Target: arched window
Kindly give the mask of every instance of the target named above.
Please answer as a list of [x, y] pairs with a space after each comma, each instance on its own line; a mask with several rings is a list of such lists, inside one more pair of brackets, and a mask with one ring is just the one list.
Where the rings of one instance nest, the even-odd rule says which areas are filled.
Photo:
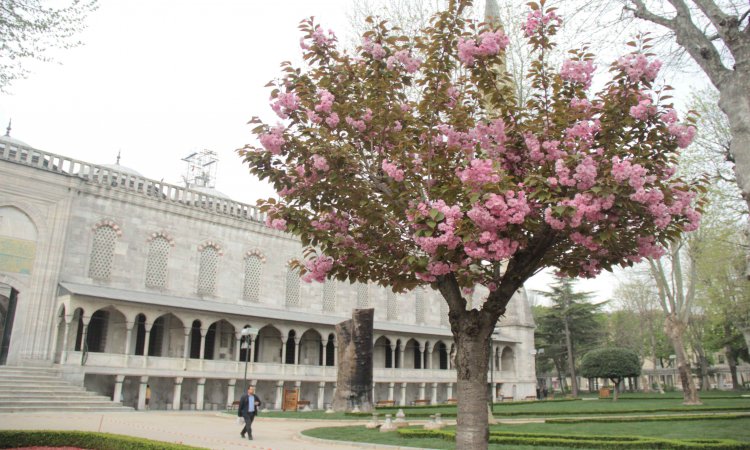
[[415, 314], [415, 322], [418, 324], [425, 324], [425, 291], [421, 288], [417, 288], [416, 291]]
[[396, 294], [389, 289], [387, 292], [387, 303], [386, 307], [387, 313], [387, 320], [398, 320], [399, 316], [399, 307]]
[[447, 302], [443, 299], [441, 299], [440, 304], [440, 324], [443, 326], [448, 326], [450, 325], [449, 320], [449, 308]]
[[286, 281], [286, 306], [299, 306], [300, 302], [300, 280], [299, 269], [295, 267], [288, 266], [287, 270]]
[[336, 308], [336, 280], [327, 279], [324, 284], [323, 293], [323, 312], [335, 312]]
[[260, 301], [260, 284], [261, 270], [265, 259], [258, 253], [252, 252], [254, 253], [248, 253], [245, 257], [245, 280], [244, 299], [252, 302], [256, 302]]
[[88, 274], [90, 278], [101, 280], [109, 280], [111, 276], [115, 246], [118, 237], [121, 233], [119, 227], [115, 224], [111, 222], [101, 222], [94, 227], [93, 241], [91, 250]]
[[370, 303], [368, 285], [365, 283], [357, 283], [357, 309], [370, 308]]
[[154, 288], [162, 288], [166, 287], [168, 270], [168, 262], [169, 252], [173, 242], [167, 236], [161, 233], [156, 233], [151, 238], [149, 248], [146, 273], [146, 286]]
[[219, 247], [215, 244], [210, 242], [199, 246], [200, 257], [198, 283], [197, 293], [200, 295], [215, 295], [216, 291], [216, 282], [218, 270], [218, 263], [221, 253]]

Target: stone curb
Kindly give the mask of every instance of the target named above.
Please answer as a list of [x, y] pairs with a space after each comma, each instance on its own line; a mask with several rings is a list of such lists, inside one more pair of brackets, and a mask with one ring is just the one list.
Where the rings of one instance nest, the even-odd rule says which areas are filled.
[[438, 450], [440, 449], [435, 449], [412, 447], [395, 446], [391, 445], [362, 442], [343, 441], [324, 439], [304, 435], [299, 431], [298, 436], [301, 440], [313, 442], [334, 444], [341, 445], [346, 445], [351, 447], [380, 449], [403, 450]]

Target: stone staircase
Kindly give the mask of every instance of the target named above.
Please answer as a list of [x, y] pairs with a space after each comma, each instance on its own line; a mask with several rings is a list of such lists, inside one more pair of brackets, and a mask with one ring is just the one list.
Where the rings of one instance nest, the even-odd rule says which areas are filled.
[[64, 380], [60, 376], [57, 370], [50, 368], [24, 367], [0, 366], [0, 413], [17, 412], [94, 412], [102, 411], [113, 412], [133, 411], [133, 409], [114, 402], [108, 397], [99, 395], [88, 391], [84, 388]]

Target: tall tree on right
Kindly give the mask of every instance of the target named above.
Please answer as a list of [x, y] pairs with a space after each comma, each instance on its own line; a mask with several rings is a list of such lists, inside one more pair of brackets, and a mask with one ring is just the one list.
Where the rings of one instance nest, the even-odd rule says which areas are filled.
[[[577, 398], [579, 389], [576, 368], [576, 356], [600, 345], [604, 332], [602, 325], [595, 317], [604, 303], [592, 303], [587, 300], [592, 296], [587, 292], [577, 292], [573, 291], [574, 283], [572, 279], [563, 277], [550, 287], [551, 292], [538, 292], [552, 301], [551, 307], [545, 309], [536, 320], [538, 325], [538, 335], [547, 355], [553, 358], [557, 355], [563, 355], [567, 365], [567, 371], [571, 379], [571, 394]], [[556, 366], [560, 369], [560, 361], [555, 361]]]
[[[745, 201], [750, 209], [750, 113], [750, 6], [749, 2], [702, 0], [672, 0], [647, 2], [643, 0], [627, 0], [625, 9], [632, 11], [635, 17], [660, 25], [673, 33], [677, 43], [691, 56], [719, 92], [719, 107], [727, 116], [731, 138], [729, 156], [734, 164], [736, 180]], [[745, 268], [745, 276], [750, 279], [750, 260]]]

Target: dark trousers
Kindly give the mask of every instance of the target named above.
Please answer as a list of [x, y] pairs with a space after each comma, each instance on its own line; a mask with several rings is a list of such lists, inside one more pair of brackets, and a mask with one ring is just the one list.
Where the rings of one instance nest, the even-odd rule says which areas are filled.
[[243, 436], [246, 432], [249, 436], [252, 436], [252, 424], [257, 413], [253, 412], [244, 412], [243, 417], [245, 421], [245, 425], [241, 433]]

